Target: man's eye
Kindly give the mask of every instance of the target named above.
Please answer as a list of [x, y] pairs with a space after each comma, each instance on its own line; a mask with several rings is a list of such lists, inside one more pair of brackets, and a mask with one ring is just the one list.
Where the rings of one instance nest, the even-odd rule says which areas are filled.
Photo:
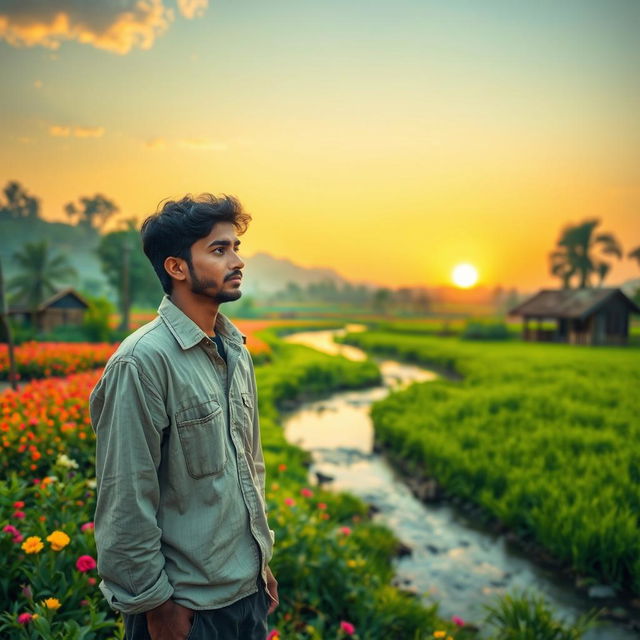
[[222, 247], [218, 247], [214, 249], [214, 253], [224, 254], [224, 248]]

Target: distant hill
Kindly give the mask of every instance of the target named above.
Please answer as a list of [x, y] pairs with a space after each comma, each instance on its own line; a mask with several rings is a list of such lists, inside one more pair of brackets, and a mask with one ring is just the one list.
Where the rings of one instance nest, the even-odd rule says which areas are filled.
[[329, 280], [333, 281], [338, 285], [342, 286], [349, 281], [330, 268], [309, 268], [298, 265], [287, 259], [276, 258], [264, 252], [260, 252], [246, 259], [245, 276], [243, 283], [243, 292], [258, 297], [270, 294], [283, 289], [290, 281], [304, 287], [310, 284]]

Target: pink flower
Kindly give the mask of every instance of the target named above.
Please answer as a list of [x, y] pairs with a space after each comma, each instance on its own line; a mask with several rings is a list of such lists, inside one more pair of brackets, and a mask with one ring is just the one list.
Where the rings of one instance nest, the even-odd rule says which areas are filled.
[[13, 536], [13, 542], [17, 543], [21, 543], [24, 539], [23, 535], [19, 531], [17, 528], [12, 525], [5, 525], [2, 531], [8, 533]]
[[89, 577], [88, 579], [88, 583], [93, 586], [94, 585], [95, 585], [97, 581], [96, 580], [94, 577]]
[[295, 506], [295, 500], [292, 498], [289, 497], [284, 499], [284, 504], [287, 506], [291, 507]]
[[13, 517], [17, 519], [23, 519], [27, 516], [26, 515], [23, 511], [17, 510], [13, 513]]
[[266, 640], [280, 640], [280, 634], [278, 630], [274, 629], [268, 633]]
[[83, 524], [80, 528], [82, 532], [90, 531], [94, 531], [94, 523], [92, 522], [88, 522]]
[[25, 504], [25, 502], [23, 501], [17, 501], [13, 503], [13, 507], [16, 509], [20, 509], [24, 508]]
[[28, 585], [23, 585], [21, 590], [22, 594], [25, 598], [30, 599], [33, 597], [33, 593], [31, 587]]
[[18, 614], [17, 622], [24, 625], [30, 623], [33, 617], [32, 614], [28, 613], [23, 613], [19, 615]]
[[351, 530], [349, 527], [345, 526], [341, 527], [340, 526], [339, 532], [344, 535], [347, 536], [351, 534]]
[[453, 616], [452, 617], [452, 622], [456, 625], [460, 627], [463, 627], [465, 624], [464, 620], [460, 617], [455, 615]]
[[348, 635], [352, 635], [355, 633], [355, 629], [354, 625], [346, 621], [341, 621], [340, 624], [340, 629], [346, 633]]
[[77, 559], [76, 564], [76, 568], [81, 572], [86, 572], [96, 568], [96, 562], [92, 556], [86, 555], [82, 555]]

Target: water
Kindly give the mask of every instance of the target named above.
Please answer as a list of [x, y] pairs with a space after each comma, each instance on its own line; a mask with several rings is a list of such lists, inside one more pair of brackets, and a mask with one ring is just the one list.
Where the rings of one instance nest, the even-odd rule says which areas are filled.
[[[363, 390], [337, 393], [326, 399], [307, 403], [285, 416], [284, 427], [287, 440], [312, 453], [311, 478], [318, 473], [333, 478], [330, 487], [357, 495], [376, 508], [375, 519], [388, 526], [402, 543], [411, 549], [412, 553], [396, 560], [396, 584], [422, 594], [426, 602], [438, 601], [442, 617], [459, 616], [470, 622], [480, 622], [486, 613], [483, 607], [498, 595], [526, 590], [543, 594], [563, 618], [573, 619], [591, 609], [617, 604], [606, 600], [593, 600], [577, 590], [569, 579], [538, 566], [510, 547], [504, 536], [485, 532], [449, 505], [424, 504], [416, 499], [406, 485], [385, 460], [373, 451], [374, 437], [369, 411], [370, 404], [384, 397], [392, 390], [412, 383], [434, 380], [437, 374], [415, 366], [384, 359], [379, 362], [384, 385]], [[332, 337], [341, 331], [321, 331], [293, 334], [286, 340], [361, 361], [366, 355], [358, 349], [335, 344]], [[585, 635], [585, 640], [630, 640], [639, 638], [637, 634], [613, 623], [605, 623]]]

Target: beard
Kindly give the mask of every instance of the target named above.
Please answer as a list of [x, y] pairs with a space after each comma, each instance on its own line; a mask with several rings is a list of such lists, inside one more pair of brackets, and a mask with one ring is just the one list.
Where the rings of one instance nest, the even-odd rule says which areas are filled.
[[188, 265], [191, 278], [191, 292], [208, 298], [219, 304], [226, 302], [231, 302], [237, 300], [241, 297], [242, 293], [240, 289], [228, 291], [222, 291], [218, 282], [212, 280], [200, 279], [191, 265]]

